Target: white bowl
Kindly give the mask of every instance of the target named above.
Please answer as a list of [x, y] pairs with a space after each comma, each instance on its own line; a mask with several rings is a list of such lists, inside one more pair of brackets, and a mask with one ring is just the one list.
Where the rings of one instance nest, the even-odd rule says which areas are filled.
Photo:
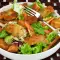
[[[26, 55], [22, 54], [19, 54], [11, 53], [0, 48], [0, 54], [8, 58], [15, 60], [37, 60], [46, 58], [55, 53], [60, 47], [60, 42], [52, 48], [44, 52], [35, 54], [30, 54], [32, 55], [24, 54]], [[8, 5], [3, 7], [0, 9], [0, 12], [6, 11], [6, 10], [10, 9], [12, 5]]]

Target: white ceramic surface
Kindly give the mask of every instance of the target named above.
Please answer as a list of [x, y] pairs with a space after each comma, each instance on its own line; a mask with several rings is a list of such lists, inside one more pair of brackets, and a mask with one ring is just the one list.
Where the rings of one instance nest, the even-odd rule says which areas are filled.
[[[0, 54], [1, 54], [6, 57], [14, 60], [38, 60], [43, 59], [47, 57], [48, 57], [56, 52], [60, 47], [60, 41], [57, 45], [50, 49], [46, 51], [41, 53], [28, 55], [26, 54], [27, 55], [21, 54], [17, 54], [8, 52], [0, 48]], [[0, 13], [1, 12], [5, 11], [11, 8], [11, 5], [8, 5], [3, 7], [0, 9]]]

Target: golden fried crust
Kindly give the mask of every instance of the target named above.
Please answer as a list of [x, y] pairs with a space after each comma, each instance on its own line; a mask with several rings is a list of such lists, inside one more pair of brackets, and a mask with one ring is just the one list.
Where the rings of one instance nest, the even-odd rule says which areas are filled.
[[45, 36], [41, 35], [34, 35], [30, 37], [29, 37], [24, 40], [26, 44], [27, 42], [29, 45], [33, 45], [38, 43], [41, 42], [47, 42], [45, 40]]
[[45, 9], [49, 12], [54, 12], [54, 8], [51, 6], [47, 6]]
[[40, 8], [35, 2], [32, 7], [32, 9], [36, 10], [34, 11], [39, 11], [40, 9]]
[[51, 25], [56, 28], [60, 28], [60, 18], [56, 18], [58, 19], [55, 19], [51, 21]]
[[8, 49], [9, 52], [18, 52], [18, 46], [14, 44], [12, 44]]
[[41, 14], [44, 18], [50, 14], [54, 12], [54, 10], [52, 6], [47, 6], [47, 7], [43, 9], [45, 10], [41, 12]]
[[31, 24], [35, 22], [37, 22], [38, 19], [34, 16], [28, 16], [24, 11], [23, 15], [24, 17], [24, 21], [26, 21], [30, 24]]
[[3, 20], [10, 21], [17, 18], [17, 13], [11, 9], [10, 10], [3, 12], [0, 13], [0, 20]]
[[9, 46], [9, 45], [6, 44], [3, 39], [0, 39], [0, 48], [7, 50]]

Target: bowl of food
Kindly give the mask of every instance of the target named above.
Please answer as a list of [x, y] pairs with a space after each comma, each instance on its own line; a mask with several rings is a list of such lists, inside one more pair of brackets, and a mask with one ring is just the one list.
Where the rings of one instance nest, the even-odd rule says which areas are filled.
[[[0, 9], [0, 54], [1, 54], [6, 57], [14, 60], [34, 60], [43, 59], [51, 55], [57, 51], [60, 47], [60, 42], [58, 42], [60, 38], [60, 36], [59, 38], [57, 31], [59, 27], [60, 29], [60, 24], [59, 26], [60, 22], [59, 24], [60, 19], [56, 14], [52, 6], [45, 6], [40, 3], [39, 0], [35, 0], [37, 1], [33, 3], [16, 3], [16, 0], [15, 0], [13, 4], [5, 6]], [[26, 13], [23, 6], [27, 6], [31, 8], [40, 13], [44, 20], [48, 23], [55, 28], [57, 29], [54, 31], [48, 26], [42, 22], [38, 20], [35, 16], [31, 16]], [[55, 45], [54, 45], [57, 41], [58, 43]]]

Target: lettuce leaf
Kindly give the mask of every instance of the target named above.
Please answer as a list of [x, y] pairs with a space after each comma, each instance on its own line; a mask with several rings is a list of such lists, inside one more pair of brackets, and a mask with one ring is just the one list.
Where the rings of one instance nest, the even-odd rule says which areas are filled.
[[9, 34], [4, 30], [2, 30], [0, 33], [0, 38], [4, 38]]
[[23, 6], [18, 4], [17, 1], [18, 0], [14, 0], [13, 6], [13, 10], [18, 13], [18, 19], [23, 20], [22, 16], [23, 17], [22, 15], [23, 11]]
[[20, 50], [22, 54], [31, 54], [32, 52], [31, 46], [30, 45], [26, 43], [27, 44], [22, 45], [21, 48], [18, 49]]
[[41, 9], [45, 8], [44, 7], [39, 0], [36, 0], [36, 2]]
[[58, 36], [58, 35], [57, 31], [53, 31], [47, 36], [46, 40], [49, 40], [47, 41], [52, 42], [55, 37]]
[[43, 34], [44, 35], [45, 34], [43, 26], [39, 23], [41, 22], [37, 22], [35, 23], [34, 23], [31, 25], [33, 28], [36, 34]]
[[20, 52], [18, 53], [27, 54], [35, 54], [43, 51], [44, 50], [42, 49], [47, 47], [47, 44], [42, 42], [39, 43], [33, 46], [30, 46], [30, 45], [26, 43], [24, 44], [20, 47], [19, 48]]

